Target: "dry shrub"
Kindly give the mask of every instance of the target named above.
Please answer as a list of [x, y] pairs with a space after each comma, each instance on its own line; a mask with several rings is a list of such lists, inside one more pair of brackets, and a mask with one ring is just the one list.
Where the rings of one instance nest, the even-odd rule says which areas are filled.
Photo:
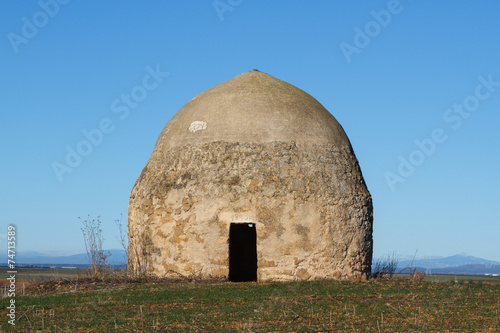
[[372, 277], [377, 278], [388, 276], [390, 279], [396, 271], [398, 267], [399, 261], [395, 252], [393, 252], [388, 254], [386, 258], [380, 260], [380, 259], [376, 262], [372, 275]]

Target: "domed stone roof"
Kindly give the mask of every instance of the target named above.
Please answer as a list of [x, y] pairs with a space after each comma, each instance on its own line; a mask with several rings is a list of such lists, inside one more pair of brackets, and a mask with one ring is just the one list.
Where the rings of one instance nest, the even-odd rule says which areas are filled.
[[166, 147], [174, 147], [190, 144], [197, 144], [217, 141], [262, 143], [278, 141], [285, 142], [294, 142], [298, 144], [333, 144], [338, 147], [343, 146], [350, 146], [349, 140], [341, 126], [333, 116], [313, 97], [299, 88], [255, 69], [237, 76], [200, 93], [190, 100], [185, 106], [180, 109], [164, 128], [157, 142]]
[[339, 123], [316, 99], [296, 87], [262, 72], [254, 70], [237, 76], [197, 95], [181, 108], [167, 124], [160, 135], [154, 150], [131, 192], [129, 206], [129, 224], [128, 271], [131, 276], [152, 275], [162, 277], [192, 276], [199, 278], [227, 278], [232, 281], [299, 280], [334, 278], [366, 278], [370, 273], [373, 247], [372, 232], [373, 213], [371, 196], [364, 181], [357, 159], [346, 135]]

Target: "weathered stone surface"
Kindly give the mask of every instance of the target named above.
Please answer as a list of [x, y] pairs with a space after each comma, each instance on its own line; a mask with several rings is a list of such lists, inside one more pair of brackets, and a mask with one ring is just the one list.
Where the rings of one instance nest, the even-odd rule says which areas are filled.
[[[364, 278], [370, 273], [372, 250], [372, 202], [356, 158], [346, 135], [331, 114], [309, 95], [297, 88], [258, 71], [251, 71], [199, 94], [177, 113], [162, 131], [151, 157], [132, 190], [129, 207], [129, 275], [148, 274], [159, 276], [193, 275], [201, 277], [228, 276], [228, 240], [230, 223], [254, 222], [257, 232], [258, 280], [303, 280], [329, 278]], [[236, 118], [238, 123], [223, 119], [223, 115]], [[255, 113], [264, 119], [254, 120]]]

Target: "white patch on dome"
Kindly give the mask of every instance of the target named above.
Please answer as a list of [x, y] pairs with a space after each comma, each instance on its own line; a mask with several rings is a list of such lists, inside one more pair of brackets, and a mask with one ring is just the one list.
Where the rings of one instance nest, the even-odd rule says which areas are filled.
[[207, 125], [207, 123], [203, 121], [195, 121], [190, 124], [189, 131], [194, 133], [195, 132], [199, 130], [203, 130], [206, 129]]

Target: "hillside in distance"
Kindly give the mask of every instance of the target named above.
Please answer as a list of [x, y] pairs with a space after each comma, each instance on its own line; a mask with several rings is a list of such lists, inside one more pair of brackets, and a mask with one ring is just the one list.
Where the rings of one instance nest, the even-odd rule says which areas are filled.
[[[403, 260], [399, 261], [397, 271], [401, 271], [409, 267], [416, 268], [421, 271], [431, 274], [500, 274], [500, 262], [480, 258], [465, 254], [459, 254], [448, 257], [430, 258], [421, 258], [413, 260]], [[49, 266], [84, 266], [89, 264], [87, 253], [83, 253], [63, 256], [53, 256], [35, 252], [28, 252], [26, 253], [18, 253], [15, 258], [16, 266], [24, 265]], [[127, 257], [125, 251], [118, 249], [106, 250], [110, 255], [107, 260], [108, 264], [118, 266], [127, 264]], [[6, 255], [0, 255], [0, 265], [6, 265], [8, 259]], [[373, 263], [375, 267], [377, 261], [383, 261], [387, 258], [374, 258]]]
[[466, 254], [459, 254], [451, 256], [440, 258], [423, 258], [412, 260], [403, 260], [398, 263], [398, 268], [402, 269], [406, 267], [419, 267], [433, 269], [441, 269], [446, 268], [463, 266], [470, 265], [500, 265], [500, 262], [485, 259], [476, 257]]
[[[500, 262], [476, 257], [466, 254], [459, 254], [447, 257], [428, 257], [411, 260], [398, 260], [396, 272], [407, 272], [409, 268], [417, 269], [428, 274], [491, 274], [489, 275], [500, 274]], [[387, 257], [381, 257], [383, 258], [374, 259], [372, 269], [375, 269], [376, 262], [383, 262], [387, 261]]]
[[[42, 265], [46, 266], [79, 265], [88, 265], [89, 262], [87, 253], [83, 253], [64, 256], [53, 256], [35, 252], [28, 252], [26, 253], [18, 253], [14, 259], [16, 266], [25, 265]], [[124, 265], [128, 259], [124, 250], [116, 249], [106, 250], [105, 253], [111, 255], [107, 258], [107, 262], [112, 265]], [[7, 265], [8, 258], [5, 254], [0, 257], [0, 264]]]

